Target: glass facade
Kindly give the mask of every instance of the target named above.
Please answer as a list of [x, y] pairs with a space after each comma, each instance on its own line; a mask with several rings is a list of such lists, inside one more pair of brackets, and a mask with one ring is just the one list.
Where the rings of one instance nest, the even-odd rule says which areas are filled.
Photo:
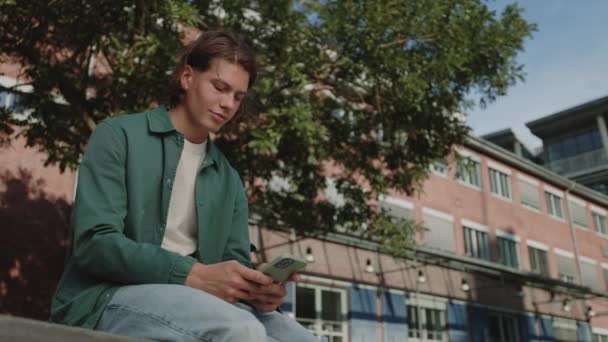
[[548, 143], [545, 152], [545, 160], [550, 162], [567, 158], [602, 148], [602, 141], [600, 133], [598, 129], [595, 128], [575, 135], [562, 138], [556, 141]]

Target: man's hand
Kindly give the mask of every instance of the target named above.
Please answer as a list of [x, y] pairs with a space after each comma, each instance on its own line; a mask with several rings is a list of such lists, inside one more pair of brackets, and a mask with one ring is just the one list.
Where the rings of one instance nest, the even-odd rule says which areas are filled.
[[248, 302], [255, 307], [258, 312], [270, 312], [276, 310], [282, 303], [284, 298], [287, 294], [287, 291], [285, 287], [285, 283], [292, 281], [297, 281], [301, 278], [296, 274], [292, 274], [287, 280], [279, 284], [272, 283], [272, 284], [266, 286], [262, 286], [259, 291], [251, 293], [252, 299]]
[[197, 263], [193, 266], [186, 280], [185, 285], [190, 287], [199, 289], [216, 296], [230, 303], [234, 303], [240, 300], [248, 301], [254, 298], [251, 294], [260, 292], [262, 288], [272, 285], [272, 278], [258, 271], [246, 267], [234, 260], [208, 265]]

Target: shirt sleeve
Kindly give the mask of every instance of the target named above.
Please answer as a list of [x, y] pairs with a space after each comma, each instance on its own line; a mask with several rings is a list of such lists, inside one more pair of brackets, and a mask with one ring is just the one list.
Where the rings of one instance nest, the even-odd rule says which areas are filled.
[[234, 208], [232, 215], [232, 227], [223, 256], [223, 260], [236, 260], [248, 267], [252, 268], [253, 266], [250, 255], [251, 243], [249, 237], [249, 217], [248, 202], [243, 185], [237, 172], [235, 171], [232, 173], [236, 183], [236, 194]]
[[126, 284], [164, 283], [183, 284], [197, 259], [182, 255], [162, 249], [159, 245], [134, 241], [124, 235], [124, 224], [127, 212], [126, 167], [126, 150], [127, 142], [125, 134], [118, 128], [114, 127], [110, 121], [99, 124], [92, 134], [78, 172], [78, 184], [72, 217], [73, 243], [72, 256], [79, 270], [103, 280]]

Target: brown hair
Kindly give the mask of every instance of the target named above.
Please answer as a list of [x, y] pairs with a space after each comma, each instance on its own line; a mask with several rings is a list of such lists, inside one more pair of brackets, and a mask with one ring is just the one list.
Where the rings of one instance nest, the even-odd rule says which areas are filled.
[[226, 31], [205, 31], [196, 40], [189, 44], [180, 56], [179, 60], [173, 72], [170, 83], [170, 106], [173, 107], [180, 102], [184, 92], [180, 83], [180, 77], [184, 67], [187, 65], [198, 71], [207, 71], [213, 58], [220, 58], [232, 63], [238, 64], [248, 72], [249, 76], [249, 88], [253, 85], [257, 76], [257, 70], [254, 51], [242, 36]]

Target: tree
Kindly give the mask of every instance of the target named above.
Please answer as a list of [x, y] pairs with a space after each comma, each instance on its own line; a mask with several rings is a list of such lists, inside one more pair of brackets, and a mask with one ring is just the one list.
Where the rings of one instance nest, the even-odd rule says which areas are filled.
[[[392, 224], [372, 205], [379, 194], [391, 189], [411, 194], [419, 190], [431, 163], [448, 155], [451, 146], [464, 143], [469, 131], [463, 112], [471, 107], [470, 94], [479, 94], [482, 105], [506, 93], [507, 88], [523, 78], [522, 66], [516, 62], [517, 53], [523, 49], [523, 41], [536, 28], [522, 19], [520, 7], [508, 5], [500, 15], [490, 10], [482, 0], [373, 0], [329, 1], [325, 0], [227, 1], [210, 0], [128, 1], [16, 1], [0, 0], [2, 56], [23, 65], [23, 74], [30, 80], [34, 91], [23, 95], [23, 104], [35, 114], [21, 120], [1, 115], [0, 127], [21, 126], [18, 134], [26, 136], [30, 145], [41, 146], [48, 154], [48, 162], [75, 169], [94, 125], [109, 116], [139, 111], [166, 98], [167, 79], [177, 51], [184, 38], [184, 27], [232, 29], [247, 35], [259, 53], [260, 79], [250, 96], [241, 120], [224, 129], [216, 140], [245, 180], [256, 217], [263, 226], [293, 228], [302, 233], [326, 232], [337, 228], [354, 231], [364, 230], [384, 238], [396, 236], [411, 242], [413, 224]], [[322, 197], [329, 184], [336, 188], [334, 196]], [[91, 69], [94, 60], [99, 67]]]

